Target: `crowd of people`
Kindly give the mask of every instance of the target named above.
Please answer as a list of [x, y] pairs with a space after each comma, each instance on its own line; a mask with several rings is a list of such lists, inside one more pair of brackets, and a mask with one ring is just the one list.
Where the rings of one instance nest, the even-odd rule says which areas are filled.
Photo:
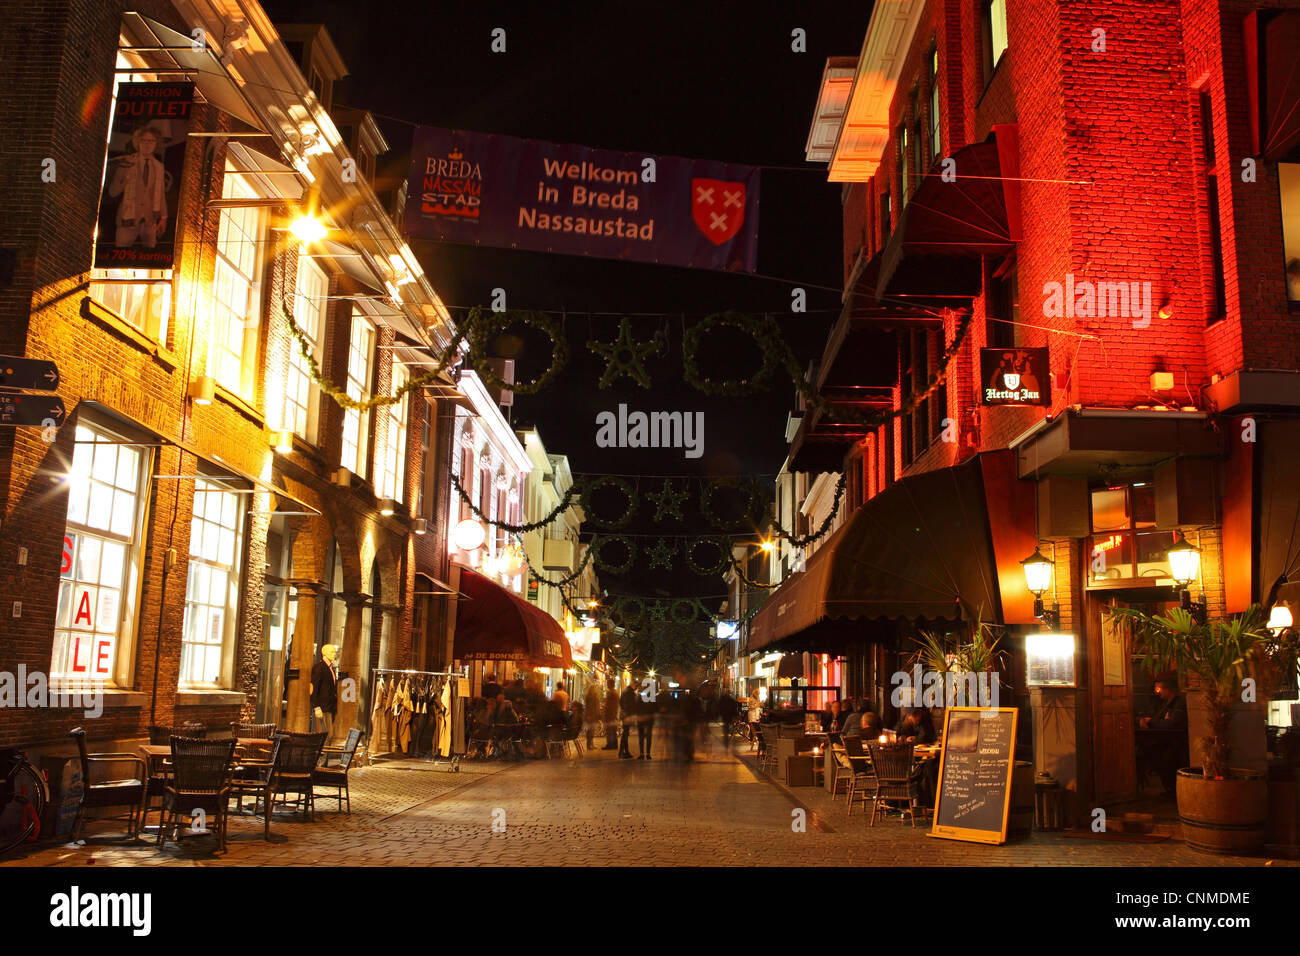
[[470, 703], [470, 756], [487, 756], [490, 752], [500, 754], [508, 752], [508, 743], [517, 742], [521, 755], [544, 756], [546, 740], [559, 739], [580, 729], [584, 722], [584, 707], [582, 703], [571, 703], [567, 692], [562, 685], [557, 687], [550, 698], [546, 698], [540, 678], [517, 678], [503, 686], [494, 674], [485, 674], [481, 696]]

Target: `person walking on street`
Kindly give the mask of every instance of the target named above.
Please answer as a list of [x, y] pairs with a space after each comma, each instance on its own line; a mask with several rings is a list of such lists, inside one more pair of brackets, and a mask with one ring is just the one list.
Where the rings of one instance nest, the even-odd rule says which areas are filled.
[[654, 724], [659, 707], [657, 701], [657, 683], [651, 683], [638, 697], [637, 705], [638, 713], [638, 729], [639, 759], [650, 760], [652, 748]]
[[617, 739], [620, 698], [616, 691], [616, 686], [613, 677], [606, 680], [606, 690], [603, 715], [606, 733], [606, 743], [603, 749], [615, 749], [618, 745]]
[[594, 749], [594, 736], [597, 722], [600, 717], [602, 700], [597, 686], [593, 683], [588, 688], [584, 697], [584, 727], [586, 734], [587, 746], [588, 750]]
[[638, 705], [640, 701], [639, 695], [630, 683], [619, 699], [620, 713], [622, 724], [618, 757], [625, 759], [630, 759], [629, 736], [631, 729], [638, 723]]
[[733, 730], [739, 708], [738, 703], [729, 690], [724, 688], [718, 702], [718, 708], [722, 726], [722, 736], [724, 745], [727, 749], [731, 749]]

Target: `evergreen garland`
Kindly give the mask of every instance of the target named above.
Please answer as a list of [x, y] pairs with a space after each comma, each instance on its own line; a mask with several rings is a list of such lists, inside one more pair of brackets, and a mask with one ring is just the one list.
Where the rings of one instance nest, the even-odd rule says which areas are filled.
[[574, 498], [580, 491], [576, 483], [567, 490], [561, 500], [548, 516], [540, 520], [519, 525], [492, 519], [482, 512], [463, 487], [455, 473], [451, 471], [450, 479], [453, 486], [474, 515], [486, 523], [496, 528], [517, 534], [542, 529], [550, 524], [571, 507]]
[[[587, 517], [592, 523], [611, 530], [617, 530], [627, 526], [635, 515], [639, 501], [635, 487], [625, 479], [617, 476], [604, 475], [596, 478], [588, 483], [584, 481], [583, 502]], [[593, 498], [596, 491], [605, 486], [616, 486], [626, 497], [627, 505], [623, 515], [613, 518], [605, 518], [598, 515], [593, 506]]]
[[[686, 381], [698, 390], [708, 395], [732, 397], [743, 397], [758, 393], [766, 387], [772, 375], [781, 365], [789, 350], [781, 336], [778, 326], [770, 316], [754, 316], [731, 311], [708, 316], [685, 331], [683, 338], [683, 375]], [[700, 341], [704, 334], [717, 326], [728, 326], [740, 329], [752, 337], [762, 351], [763, 363], [759, 370], [748, 379], [717, 382], [701, 374], [698, 365], [698, 353]]]
[[[569, 356], [568, 344], [563, 329], [545, 312], [507, 310], [501, 312], [485, 311], [476, 305], [469, 312], [466, 321], [469, 328], [470, 353], [477, 373], [482, 380], [494, 388], [506, 389], [518, 394], [528, 395], [537, 393], [552, 381], [567, 364]], [[532, 382], [507, 383], [496, 374], [487, 361], [493, 336], [507, 329], [516, 322], [542, 331], [550, 338], [552, 351], [551, 366]]]
[[[637, 548], [634, 540], [627, 536], [615, 533], [606, 535], [599, 535], [594, 538], [588, 547], [588, 554], [594, 554], [594, 560], [597, 568], [604, 572], [614, 576], [620, 576], [629, 572], [634, 565], [637, 555]], [[627, 556], [624, 562], [617, 564], [612, 564], [602, 556], [604, 546], [612, 542], [620, 543], [627, 549]]]

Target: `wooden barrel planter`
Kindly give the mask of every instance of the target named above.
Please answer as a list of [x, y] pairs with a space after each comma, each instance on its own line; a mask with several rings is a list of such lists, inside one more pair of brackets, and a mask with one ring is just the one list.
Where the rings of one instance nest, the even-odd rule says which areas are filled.
[[1035, 815], [1035, 788], [1034, 767], [1032, 763], [1027, 761], [1017, 761], [1013, 769], [1009, 812], [1008, 817], [1008, 837], [1027, 837], [1031, 833]]
[[1259, 852], [1264, 846], [1268, 817], [1268, 786], [1265, 774], [1255, 771], [1233, 768], [1234, 778], [1221, 780], [1205, 780], [1200, 768], [1186, 768], [1179, 771], [1177, 777], [1177, 799], [1184, 840], [1191, 848], [1204, 852], [1225, 855], [1246, 855]]

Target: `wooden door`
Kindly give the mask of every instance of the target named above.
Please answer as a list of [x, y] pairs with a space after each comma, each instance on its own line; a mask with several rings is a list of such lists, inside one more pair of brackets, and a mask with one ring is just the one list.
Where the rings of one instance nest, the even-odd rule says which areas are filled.
[[1130, 644], [1126, 628], [1116, 622], [1107, 624], [1104, 614], [1109, 607], [1127, 605], [1116, 598], [1093, 592], [1087, 596], [1088, 649], [1090, 694], [1093, 720], [1094, 799], [1101, 804], [1128, 800], [1136, 798], [1136, 770], [1133, 713], [1133, 692], [1129, 667]]

